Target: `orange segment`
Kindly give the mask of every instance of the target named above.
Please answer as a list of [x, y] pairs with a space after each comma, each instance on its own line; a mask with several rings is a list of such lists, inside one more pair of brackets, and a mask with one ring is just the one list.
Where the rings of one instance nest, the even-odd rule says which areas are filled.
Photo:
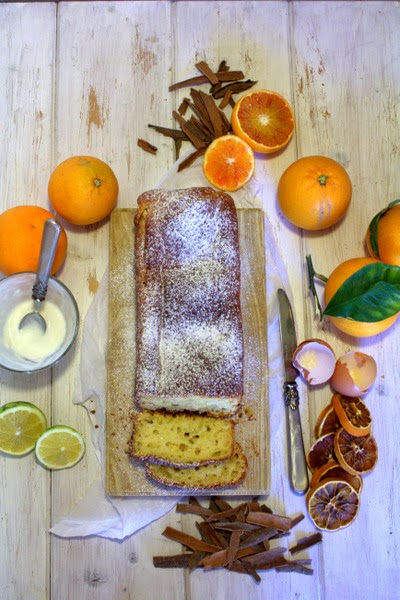
[[309, 467], [312, 472], [323, 465], [327, 463], [334, 458], [334, 441], [335, 433], [329, 433], [324, 435], [317, 439], [311, 447], [307, 455], [307, 463]]
[[254, 154], [252, 148], [244, 141], [240, 137], [229, 134], [217, 138], [208, 146], [204, 156], [203, 165], [204, 174], [209, 182], [215, 187], [224, 191], [234, 191], [242, 187], [249, 182], [254, 172], [255, 164]]
[[340, 465], [347, 471], [352, 474], [358, 474], [362, 475], [368, 473], [373, 470], [377, 462], [378, 456], [378, 450], [376, 442], [374, 438], [371, 434], [364, 436], [354, 436], [349, 433], [343, 428], [336, 432], [334, 440], [334, 451]]
[[360, 503], [360, 495], [348, 482], [332, 478], [321, 481], [309, 490], [306, 499], [308, 512], [315, 525], [320, 529], [332, 531], [343, 528], [351, 524], [358, 514]]
[[335, 394], [332, 398], [332, 405], [343, 428], [354, 436], [362, 436], [367, 435], [370, 431], [372, 423], [370, 412], [361, 398], [344, 396], [340, 394]]
[[313, 472], [310, 484], [310, 488], [314, 487], [318, 483], [323, 480], [330, 478], [347, 481], [359, 494], [362, 489], [362, 477], [357, 474], [351, 474], [344, 469], [334, 460], [330, 460], [329, 462], [323, 465]]
[[325, 434], [334, 432], [342, 426], [332, 405], [330, 404], [325, 407], [321, 412], [316, 421], [314, 429], [314, 434], [317, 439]]
[[242, 138], [252, 147], [254, 151], [267, 154], [278, 151], [287, 145], [293, 134], [295, 125], [293, 112], [288, 102], [278, 93], [267, 90], [260, 90], [251, 92], [241, 97], [235, 104], [231, 118], [231, 123], [234, 133]]

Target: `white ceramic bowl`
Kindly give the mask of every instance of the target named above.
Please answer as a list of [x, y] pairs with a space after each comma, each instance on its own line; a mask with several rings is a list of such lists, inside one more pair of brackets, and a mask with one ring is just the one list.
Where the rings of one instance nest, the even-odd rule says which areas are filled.
[[33, 286], [36, 274], [32, 272], [23, 272], [4, 277], [0, 282], [0, 366], [14, 372], [33, 373], [47, 369], [58, 363], [66, 354], [72, 346], [76, 338], [79, 325], [79, 312], [75, 299], [66, 286], [54, 277], [50, 277], [45, 302], [53, 303], [60, 309], [66, 325], [65, 335], [59, 346], [55, 351], [41, 359], [36, 361], [26, 359], [9, 347], [5, 341], [5, 325], [11, 312], [19, 303], [31, 299]]

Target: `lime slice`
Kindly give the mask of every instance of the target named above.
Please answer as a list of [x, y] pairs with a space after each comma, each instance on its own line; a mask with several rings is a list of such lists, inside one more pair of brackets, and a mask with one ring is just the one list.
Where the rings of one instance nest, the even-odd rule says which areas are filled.
[[20, 456], [28, 453], [34, 449], [37, 440], [46, 428], [47, 424], [46, 418], [42, 411], [37, 407], [30, 403], [20, 401], [6, 404], [0, 407], [0, 450], [8, 455]]
[[49, 428], [42, 433], [36, 444], [35, 449], [36, 457], [41, 464], [49, 469], [55, 470], [69, 468], [78, 463], [85, 453], [85, 444], [81, 435], [74, 429], [70, 427], [60, 425]]

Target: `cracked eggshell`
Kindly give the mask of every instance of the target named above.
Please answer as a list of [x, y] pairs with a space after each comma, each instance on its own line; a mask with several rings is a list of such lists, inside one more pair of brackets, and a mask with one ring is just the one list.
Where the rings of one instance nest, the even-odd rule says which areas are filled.
[[373, 357], [369, 355], [356, 351], [350, 351], [338, 359], [336, 365], [333, 375], [331, 379], [331, 384], [334, 390], [345, 396], [355, 397], [364, 395], [375, 381], [377, 374], [377, 366]]
[[336, 363], [336, 358], [333, 350], [330, 345], [320, 339], [311, 339], [303, 342], [296, 348], [292, 360], [293, 366], [297, 369], [308, 384], [313, 385], [318, 385], [327, 382], [331, 377], [334, 371]]

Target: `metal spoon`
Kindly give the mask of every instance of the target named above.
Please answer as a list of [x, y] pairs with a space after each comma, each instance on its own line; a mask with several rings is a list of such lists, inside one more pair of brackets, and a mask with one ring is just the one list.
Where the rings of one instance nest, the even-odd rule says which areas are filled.
[[19, 325], [19, 329], [35, 323], [41, 328], [43, 335], [47, 327], [46, 321], [40, 313], [41, 304], [45, 299], [49, 277], [61, 231], [61, 225], [54, 219], [49, 219], [45, 222], [41, 245], [37, 275], [32, 289], [33, 311], [25, 315], [22, 319]]

